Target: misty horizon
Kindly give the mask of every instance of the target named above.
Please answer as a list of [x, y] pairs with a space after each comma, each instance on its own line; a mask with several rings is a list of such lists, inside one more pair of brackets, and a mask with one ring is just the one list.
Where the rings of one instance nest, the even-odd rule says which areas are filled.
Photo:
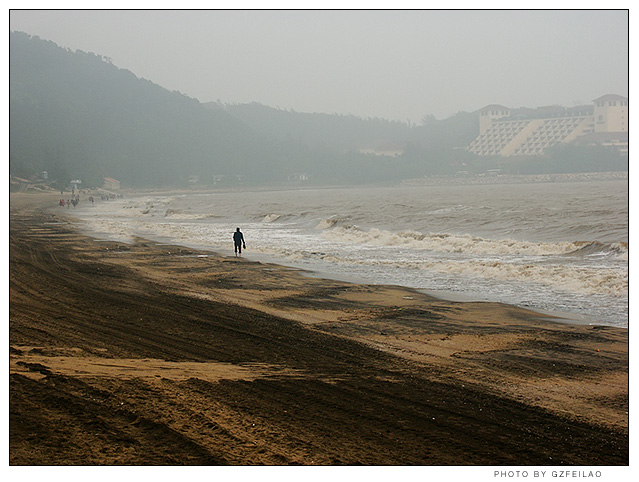
[[[251, 10], [161, 11], [59, 11], [11, 10], [10, 30], [23, 32], [72, 50], [90, 52], [109, 58], [114, 65], [169, 90], [179, 92], [202, 103], [242, 104], [254, 103], [297, 112], [346, 115], [419, 123], [424, 117], [447, 118], [459, 112], [473, 112], [489, 104], [501, 104], [512, 108], [554, 105], [572, 106], [589, 104], [603, 94], [628, 95], [628, 12], [623, 10], [574, 11], [335, 11], [255, 11]], [[593, 29], [600, 33], [593, 38]]]

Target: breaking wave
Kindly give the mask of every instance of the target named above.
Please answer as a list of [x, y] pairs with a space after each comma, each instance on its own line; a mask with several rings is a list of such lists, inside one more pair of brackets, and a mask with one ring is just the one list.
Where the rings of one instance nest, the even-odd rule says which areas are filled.
[[393, 246], [437, 252], [452, 253], [461, 253], [481, 255], [535, 255], [540, 256], [569, 254], [574, 255], [602, 255], [609, 254], [618, 256], [622, 259], [627, 258], [628, 252], [628, 243], [570, 242], [557, 242], [553, 243], [522, 241], [510, 239], [493, 240], [470, 235], [456, 235], [444, 233], [433, 233], [427, 234], [413, 231], [395, 232], [373, 228], [367, 231], [351, 226], [335, 226], [339, 221], [335, 220], [331, 223], [324, 219], [320, 225], [329, 225], [321, 235], [326, 240], [343, 243], [365, 244], [389, 247]]
[[263, 251], [294, 261], [306, 260], [332, 263], [336, 265], [357, 267], [368, 267], [385, 272], [396, 270], [408, 273], [407, 277], [420, 278], [424, 272], [437, 273], [446, 276], [513, 282], [532, 283], [558, 290], [585, 295], [599, 295], [617, 297], [628, 296], [628, 271], [623, 268], [590, 268], [582, 266], [568, 266], [564, 264], [540, 264], [500, 259], [470, 259], [454, 260], [447, 258], [438, 258], [403, 260], [350, 256], [331, 252], [277, 248], [271, 248]]
[[276, 221], [282, 217], [280, 214], [276, 214], [272, 213], [272, 214], [265, 215], [262, 220], [262, 222], [267, 223], [275, 222]]
[[613, 255], [622, 260], [628, 260], [628, 243], [621, 242], [615, 243], [587, 242], [578, 242], [574, 243], [577, 248], [568, 255], [591, 256], [598, 256]]
[[341, 227], [344, 229], [353, 229], [354, 227], [345, 223], [349, 222], [349, 218], [343, 217], [334, 216], [332, 217], [323, 219], [317, 224], [316, 229], [324, 230], [336, 227], [342, 225]]

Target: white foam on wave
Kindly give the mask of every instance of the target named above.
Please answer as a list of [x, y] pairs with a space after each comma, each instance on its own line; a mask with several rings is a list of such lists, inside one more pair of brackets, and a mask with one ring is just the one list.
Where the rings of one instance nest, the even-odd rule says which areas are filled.
[[281, 216], [280, 214], [270, 213], [272, 214], [265, 215], [263, 219], [262, 220], [263, 223], [269, 223], [277, 221]]
[[368, 244], [378, 246], [393, 246], [447, 253], [463, 253], [483, 255], [561, 255], [578, 249], [577, 244], [570, 242], [546, 243], [521, 241], [510, 239], [491, 240], [469, 235], [456, 235], [441, 233], [435, 233], [427, 234], [408, 231], [396, 233], [375, 228], [365, 231], [354, 228], [347, 228], [340, 226], [336, 226], [329, 230], [325, 230], [321, 235], [323, 239], [341, 243], [347, 243]]
[[[348, 221], [348, 218], [341, 217], [335, 216], [331, 216], [333, 217], [323, 219], [316, 225], [316, 229], [325, 230], [335, 227]], [[347, 225], [340, 228], [342, 229], [352, 229], [352, 226]]]
[[512, 280], [543, 285], [569, 292], [587, 295], [601, 295], [617, 297], [628, 297], [628, 274], [626, 270], [615, 268], [597, 269], [560, 265], [549, 265], [506, 263], [498, 261], [474, 261], [438, 263], [429, 268], [435, 270], [453, 274], [477, 276], [482, 278], [508, 281]]
[[628, 245], [625, 243], [613, 243], [612, 242], [611, 247], [617, 254], [616, 253], [617, 258], [621, 260], [627, 261], [629, 260]]
[[593, 268], [560, 264], [540, 264], [514, 261], [510, 258], [479, 259], [473, 258], [454, 260], [447, 258], [411, 259], [407, 260], [351, 255], [347, 254], [341, 255], [334, 252], [329, 252], [270, 247], [258, 248], [260, 252], [294, 261], [308, 260], [344, 266], [370, 267], [387, 272], [396, 271], [408, 272], [406, 279], [414, 279], [430, 272], [454, 277], [459, 276], [489, 280], [535, 284], [582, 295], [599, 295], [615, 297], [628, 297], [628, 271], [624, 268]]

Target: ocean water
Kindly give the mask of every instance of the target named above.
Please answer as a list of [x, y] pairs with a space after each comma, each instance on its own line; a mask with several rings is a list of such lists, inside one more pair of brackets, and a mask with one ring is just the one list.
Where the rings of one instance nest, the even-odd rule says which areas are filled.
[[619, 180], [500, 184], [459, 184], [408, 186], [217, 191], [180, 194], [141, 194], [95, 203], [82, 202], [73, 212], [86, 232], [96, 237], [129, 242], [135, 236], [233, 255], [232, 233], [240, 226], [246, 240], [245, 258], [304, 268], [324, 277], [381, 284], [396, 284], [417, 288], [448, 299], [499, 301], [591, 323], [628, 327], [628, 180]]

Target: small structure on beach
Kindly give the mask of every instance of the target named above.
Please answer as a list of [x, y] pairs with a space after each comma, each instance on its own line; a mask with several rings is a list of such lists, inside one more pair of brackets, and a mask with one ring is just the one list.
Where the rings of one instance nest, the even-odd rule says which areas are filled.
[[307, 173], [293, 173], [288, 175], [287, 180], [290, 182], [305, 182], [310, 180], [310, 175]]
[[103, 189], [114, 190], [119, 190], [120, 188], [120, 181], [112, 178], [106, 177], [104, 179]]
[[402, 155], [405, 151], [405, 147], [403, 143], [399, 143], [390, 141], [386, 141], [382, 142], [379, 142], [375, 144], [361, 147], [358, 149], [361, 154], [378, 156], [395, 157]]

